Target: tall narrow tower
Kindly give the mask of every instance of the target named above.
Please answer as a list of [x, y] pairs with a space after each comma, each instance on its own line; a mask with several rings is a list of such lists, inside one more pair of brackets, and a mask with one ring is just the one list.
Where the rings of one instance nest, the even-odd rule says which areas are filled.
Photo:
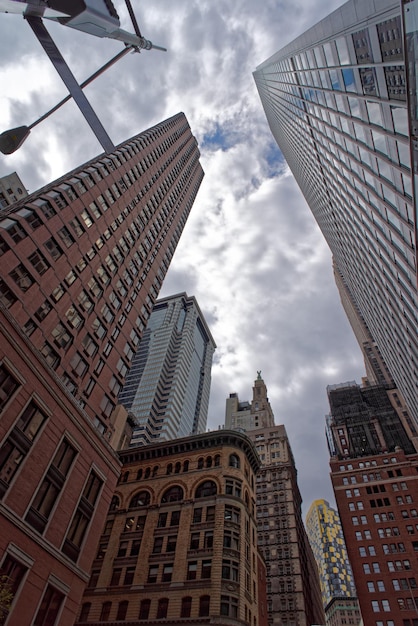
[[400, 2], [393, 0], [351, 0], [258, 66], [254, 76], [271, 130], [298, 183], [333, 254], [335, 263], [366, 325], [418, 424], [418, 325], [416, 248], [417, 242], [417, 195], [413, 173], [417, 168], [418, 89], [416, 55], [417, 27], [415, 2]]
[[301, 507], [302, 500], [297, 482], [297, 473], [293, 455], [284, 425], [275, 426], [273, 412], [267, 397], [267, 388], [259, 371], [254, 385], [252, 402], [240, 402], [237, 394], [231, 394], [226, 402], [226, 427], [245, 431], [247, 435], [254, 443], [261, 461], [256, 482], [258, 538], [259, 545], [267, 564], [267, 593], [269, 626], [279, 626], [292, 623], [304, 626], [323, 623], [324, 619], [319, 582], [318, 572], [302, 520]]
[[211, 379], [211, 368], [215, 344], [195, 298], [183, 293], [158, 300], [155, 304], [125, 385], [119, 397], [121, 403], [135, 418], [136, 425], [131, 443], [132, 447], [160, 440], [169, 440], [205, 431], [206, 425]]

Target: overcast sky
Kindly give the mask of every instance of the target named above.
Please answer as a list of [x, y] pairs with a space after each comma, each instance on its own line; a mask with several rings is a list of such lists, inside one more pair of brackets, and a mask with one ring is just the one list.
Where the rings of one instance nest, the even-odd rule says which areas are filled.
[[[160, 295], [168, 295], [182, 291], [196, 297], [217, 344], [213, 368], [208, 428], [213, 429], [224, 423], [225, 400], [231, 392], [237, 392], [241, 400], [250, 400], [257, 369], [262, 371], [277, 424], [285, 424], [296, 461], [305, 512], [314, 498], [334, 500], [329, 477], [328, 455], [324, 434], [324, 416], [328, 411], [326, 385], [362, 378], [364, 370], [360, 352], [341, 306], [332, 275], [331, 256], [319, 230], [270, 133], [252, 75], [257, 65], [342, 3], [338, 0], [159, 0], [133, 2], [143, 35], [168, 49], [168, 53], [153, 51], [128, 55], [85, 91], [115, 144], [182, 110], [199, 142], [205, 176]], [[17, 15], [0, 15], [0, 130], [30, 123], [66, 94], [65, 88], [25, 21]], [[17, 154], [0, 158], [0, 176], [16, 170], [30, 192], [103, 152], [74, 104], [70, 103], [35, 130]], [[80, 82], [123, 47], [117, 42], [95, 38], [46, 21], [46, 25]], [[125, 29], [132, 30], [122, 3], [115, 2]]]

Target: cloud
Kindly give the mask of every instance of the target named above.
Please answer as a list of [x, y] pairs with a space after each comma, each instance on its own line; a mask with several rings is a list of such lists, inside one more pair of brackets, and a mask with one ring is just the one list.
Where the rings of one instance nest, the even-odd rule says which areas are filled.
[[[230, 392], [237, 392], [242, 400], [250, 399], [257, 370], [262, 370], [277, 423], [285, 424], [294, 453], [302, 495], [308, 507], [313, 497], [333, 499], [328, 473], [328, 457], [324, 434], [324, 415], [328, 410], [325, 385], [361, 377], [363, 370], [360, 354], [341, 307], [332, 276], [330, 252], [271, 135], [252, 76], [255, 67], [342, 2], [338, 1], [246, 0], [213, 4], [212, 0], [158, 0], [139, 7], [137, 16], [143, 36], [169, 49], [167, 53], [154, 51], [129, 54], [86, 89], [86, 94], [115, 144], [180, 111], [184, 111], [199, 143], [205, 177], [164, 284], [162, 295], [184, 291], [196, 297], [218, 346], [214, 360], [208, 428], [215, 429], [224, 422], [225, 401]], [[25, 21], [16, 16], [0, 15], [1, 84], [0, 111], [3, 129], [31, 122], [66, 94], [65, 89]], [[19, 152], [0, 159], [0, 176], [17, 170], [31, 192], [103, 151], [73, 102], [68, 104], [34, 131]], [[50, 22], [46, 24], [76, 77], [81, 81], [122, 48], [117, 42], [97, 39]], [[132, 30], [122, 2], [116, 2], [125, 29]]]

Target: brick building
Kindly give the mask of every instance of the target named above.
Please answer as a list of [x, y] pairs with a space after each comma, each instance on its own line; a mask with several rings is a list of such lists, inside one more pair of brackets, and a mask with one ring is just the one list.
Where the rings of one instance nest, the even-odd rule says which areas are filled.
[[0, 441], [0, 505], [1, 525], [0, 542], [1, 574], [5, 576], [13, 596], [9, 618], [6, 623], [10, 626], [28, 624], [56, 624], [72, 626], [96, 549], [98, 531], [102, 526], [120, 471], [119, 459], [94, 426], [86, 414], [26, 338], [21, 333], [9, 315], [0, 309]]
[[331, 445], [331, 477], [364, 623], [371, 626], [415, 626], [417, 618], [418, 598], [417, 578], [418, 560], [418, 454], [407, 432], [408, 425], [401, 410], [398, 416], [392, 405], [387, 390], [381, 386], [363, 388], [352, 384], [336, 385], [328, 389], [331, 411], [328, 423], [328, 440]]
[[0, 212], [0, 253], [2, 264], [0, 283], [0, 510], [2, 529], [0, 540], [0, 573], [6, 577], [14, 596], [6, 626], [26, 624], [72, 626], [89, 574], [98, 540], [119, 474], [120, 462], [113, 450], [125, 446], [131, 435], [126, 412], [116, 401], [202, 179], [198, 148], [184, 115], [180, 113], [118, 146], [114, 152], [89, 162]]
[[113, 420], [118, 395], [159, 291], [203, 176], [197, 143], [183, 114], [178, 114], [118, 146], [113, 154], [102, 156], [85, 164], [0, 213], [0, 251], [2, 262], [0, 285], [0, 300], [41, 353], [114, 447], [118, 447]]
[[77, 623], [93, 626], [116, 620], [129, 624], [154, 623], [162, 619], [170, 625], [194, 622], [235, 625], [267, 626], [265, 595], [265, 566], [257, 547], [255, 508], [255, 474], [260, 464], [253, 445], [244, 434], [223, 430], [122, 451], [123, 472], [111, 505]]

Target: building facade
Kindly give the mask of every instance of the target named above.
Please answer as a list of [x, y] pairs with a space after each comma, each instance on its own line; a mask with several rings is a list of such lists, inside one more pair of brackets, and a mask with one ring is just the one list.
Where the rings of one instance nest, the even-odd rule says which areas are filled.
[[259, 462], [254, 446], [245, 435], [231, 431], [221, 430], [210, 433], [133, 448], [120, 452], [123, 469], [120, 482], [111, 505], [77, 623], [98, 626], [112, 620], [130, 624], [158, 623], [179, 624], [201, 623], [225, 625], [266, 626], [265, 579], [265, 565], [260, 556], [257, 546], [255, 507], [255, 477]]
[[89, 573], [98, 540], [120, 471], [120, 461], [113, 451], [129, 443], [131, 433], [126, 410], [116, 401], [203, 176], [197, 145], [184, 115], [179, 114], [118, 146], [113, 153], [89, 162], [0, 212], [0, 254], [3, 266], [0, 279], [0, 512], [2, 525], [0, 567], [3, 582], [11, 591], [12, 600], [6, 621], [7, 625], [22, 624], [72, 626]]
[[168, 440], [204, 432], [206, 427], [211, 379], [211, 368], [215, 344], [204, 318], [194, 297], [188, 297], [186, 292], [157, 300], [154, 306], [123, 389], [119, 396], [119, 402], [135, 417], [135, 426], [130, 446], [144, 445], [152, 442]]
[[[324, 617], [317, 569], [303, 523], [301, 509], [302, 500], [297, 482], [297, 472], [292, 451], [284, 425], [276, 426], [272, 409], [268, 399], [266, 385], [259, 372], [254, 385], [252, 402], [240, 402], [236, 394], [231, 394], [226, 401], [226, 424], [239, 430], [246, 429], [246, 434], [253, 441], [261, 461], [261, 466], [257, 474], [256, 486], [258, 542], [267, 566], [267, 586], [268, 620], [269, 626], [307, 626], [324, 623]], [[256, 428], [255, 424], [264, 425]]]
[[[73, 626], [84, 589], [89, 578], [90, 569], [96, 552], [98, 527], [101, 530], [120, 472], [120, 461], [86, 414], [30, 342], [22, 333], [9, 314], [1, 309], [0, 314], [0, 487], [0, 574], [1, 578], [0, 623], [10, 626], [23, 624]], [[3, 605], [5, 589], [11, 594], [10, 602]]]
[[[327, 626], [339, 626], [345, 623], [359, 625], [361, 621], [361, 614], [359, 609], [351, 566], [349, 561], [342, 528], [338, 512], [325, 500], [316, 500], [311, 505], [306, 516], [306, 528], [308, 537], [318, 568], [323, 603]], [[342, 621], [348, 618], [353, 621]]]
[[119, 434], [113, 422], [114, 410], [127, 373], [204, 174], [199, 162], [199, 151], [184, 114], [178, 114], [118, 146], [114, 153], [89, 162], [2, 212], [0, 219], [0, 246], [2, 258], [2, 276], [0, 282], [0, 299], [50, 366], [63, 381], [105, 436], [117, 447]]
[[394, 409], [384, 387], [360, 387], [352, 383], [333, 386], [328, 389], [331, 412], [328, 422], [328, 436], [331, 458], [331, 477], [364, 623], [371, 626], [412, 626], [416, 620], [418, 601], [417, 579], [418, 525], [417, 503], [418, 499], [418, 453], [407, 431], [408, 425]]
[[351, 0], [257, 67], [254, 76], [271, 130], [299, 185], [333, 254], [335, 264], [413, 416], [418, 424], [418, 334], [416, 252], [416, 205], [413, 176], [417, 155], [415, 136], [418, 127], [416, 120], [415, 35], [416, 1], [399, 3], [394, 0]]
[[3, 209], [12, 205], [24, 197], [28, 195], [26, 190], [20, 178], [16, 172], [14, 172], [6, 176], [0, 177], [0, 209]]

